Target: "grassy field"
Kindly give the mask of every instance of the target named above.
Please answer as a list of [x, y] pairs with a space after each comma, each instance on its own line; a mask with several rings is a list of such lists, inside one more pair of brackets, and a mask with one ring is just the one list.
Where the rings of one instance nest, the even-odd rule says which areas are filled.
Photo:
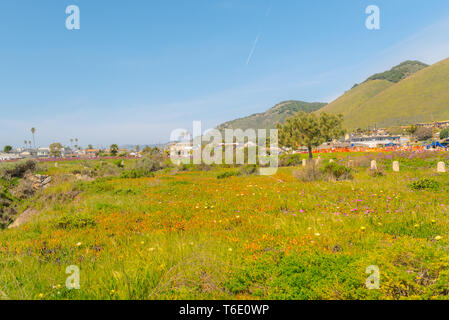
[[[449, 221], [448, 174], [436, 174], [436, 163], [447, 156], [417, 157], [406, 155], [362, 155], [357, 156], [353, 180], [301, 182], [294, 177], [293, 171], [306, 170], [300, 167], [280, 168], [275, 176], [242, 175], [216, 179], [221, 174], [235, 169], [216, 168], [208, 171], [181, 171], [170, 168], [159, 172], [153, 177], [131, 179], [114, 176], [87, 181], [73, 179], [73, 173], [82, 170], [86, 163], [76, 162], [60, 163], [57, 168], [49, 164], [42, 172], [53, 176], [53, 184], [23, 204], [40, 212], [32, 220], [18, 228], [0, 231], [0, 298], [7, 299], [411, 299], [446, 299], [449, 292]], [[66, 268], [72, 264], [80, 268], [81, 290], [66, 289]], [[367, 266], [378, 265], [380, 272], [380, 289], [371, 291], [366, 288]], [[366, 166], [370, 159], [377, 158], [383, 174], [373, 175]], [[397, 158], [403, 164], [400, 173], [392, 172], [390, 163]], [[342, 154], [338, 157], [344, 163], [349, 155]], [[424, 178], [430, 178], [433, 183], [425, 183]], [[128, 159], [124, 168], [133, 164]]]

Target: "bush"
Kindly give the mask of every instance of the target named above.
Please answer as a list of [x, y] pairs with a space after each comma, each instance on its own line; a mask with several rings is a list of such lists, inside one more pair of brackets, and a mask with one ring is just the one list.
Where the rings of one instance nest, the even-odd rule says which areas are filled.
[[121, 178], [128, 179], [135, 179], [145, 177], [153, 177], [155, 176], [153, 172], [149, 172], [141, 169], [130, 169], [132, 170], [124, 171], [120, 176]]
[[423, 179], [418, 180], [410, 184], [410, 188], [414, 190], [438, 190], [441, 188], [441, 184], [438, 182], [432, 179], [427, 178], [423, 178]]
[[418, 141], [426, 141], [432, 138], [433, 136], [432, 129], [430, 128], [419, 128], [414, 135]]
[[119, 159], [117, 160], [115, 160], [114, 163], [118, 168], [124, 168], [124, 164], [123, 160]]
[[96, 174], [99, 176], [103, 177], [114, 176], [118, 176], [121, 172], [120, 168], [113, 164], [108, 162], [101, 162], [99, 167], [96, 170]]
[[302, 165], [302, 160], [304, 157], [304, 155], [300, 154], [288, 154], [280, 157], [279, 166], [282, 167], [298, 166]]
[[241, 175], [241, 173], [237, 171], [227, 171], [223, 173], [218, 175], [217, 178], [218, 179], [223, 179]]
[[78, 229], [88, 227], [92, 227], [96, 225], [95, 219], [91, 216], [83, 214], [68, 214], [70, 215], [65, 215], [57, 219], [54, 224], [54, 227], [58, 229]]
[[378, 169], [376, 170], [374, 170], [370, 169], [369, 171], [369, 175], [374, 178], [379, 177], [381, 177], [385, 175], [383, 171]]
[[35, 172], [38, 166], [37, 162], [34, 160], [25, 160], [14, 163], [10, 164], [6, 164], [0, 167], [0, 178], [8, 179], [9, 180], [13, 178], [22, 178], [28, 173], [30, 173]]
[[309, 163], [304, 169], [300, 170], [293, 171], [293, 176], [297, 179], [303, 182], [310, 182], [318, 180], [321, 180], [323, 177], [322, 173], [314, 162], [309, 162]]
[[245, 165], [240, 168], [241, 175], [252, 175], [257, 173], [257, 166], [255, 165]]
[[352, 173], [352, 169], [345, 166], [340, 165], [336, 163], [327, 163], [321, 170], [324, 176], [325, 176], [331, 180], [338, 180], [336, 181], [344, 180], [348, 180], [353, 179]]
[[11, 192], [16, 198], [21, 199], [21, 200], [26, 199], [34, 195], [35, 194], [35, 190], [31, 181], [25, 179], [20, 181], [17, 186], [12, 189]]
[[449, 138], [449, 129], [443, 129], [440, 133], [440, 139], [444, 139]]

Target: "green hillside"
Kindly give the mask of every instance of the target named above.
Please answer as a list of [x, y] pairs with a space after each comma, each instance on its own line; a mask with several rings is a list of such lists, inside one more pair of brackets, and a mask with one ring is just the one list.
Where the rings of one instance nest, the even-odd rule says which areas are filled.
[[365, 128], [372, 126], [385, 127], [399, 125], [404, 125], [435, 120], [449, 120], [449, 58], [429, 67], [417, 61], [407, 61], [387, 72], [376, 74], [363, 83], [355, 87], [319, 111], [344, 114], [345, 125], [348, 129]]
[[373, 80], [361, 84], [348, 91], [336, 100], [331, 103], [320, 110], [321, 111], [338, 114], [343, 114], [346, 118], [351, 115], [357, 115], [361, 105], [369, 100], [384, 90], [394, 85], [393, 83], [386, 80]]
[[385, 80], [396, 83], [425, 68], [429, 66], [419, 61], [406, 61], [394, 67], [391, 70], [376, 74], [368, 78], [366, 81], [377, 80]]
[[228, 129], [240, 129], [244, 130], [249, 128], [258, 129], [266, 129], [275, 128], [277, 122], [284, 122], [284, 120], [300, 111], [313, 112], [321, 108], [327, 104], [323, 103], [310, 103], [299, 101], [286, 101], [278, 104], [265, 112], [254, 114], [249, 116], [224, 123], [218, 126], [217, 129], [221, 130]]
[[449, 119], [449, 58], [422, 70], [406, 79], [388, 88], [360, 106], [357, 114], [352, 113], [348, 113], [346, 121], [350, 128], [365, 127], [376, 123], [380, 126], [405, 125], [412, 123], [425, 122], [436, 120], [445, 120]]

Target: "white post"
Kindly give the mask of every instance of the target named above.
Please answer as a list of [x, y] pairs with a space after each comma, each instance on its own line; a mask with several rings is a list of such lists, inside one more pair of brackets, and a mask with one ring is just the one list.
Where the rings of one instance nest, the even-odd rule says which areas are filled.
[[372, 160], [371, 163], [371, 170], [376, 170], [377, 172], [377, 164], [376, 160]]
[[307, 160], [305, 159], [302, 160], [302, 165], [305, 167], [307, 164]]
[[400, 170], [399, 162], [398, 161], [394, 161], [393, 164], [393, 171], [395, 172], [399, 172]]
[[444, 173], [446, 172], [445, 163], [443, 162], [439, 162], [438, 165], [437, 169], [438, 173]]

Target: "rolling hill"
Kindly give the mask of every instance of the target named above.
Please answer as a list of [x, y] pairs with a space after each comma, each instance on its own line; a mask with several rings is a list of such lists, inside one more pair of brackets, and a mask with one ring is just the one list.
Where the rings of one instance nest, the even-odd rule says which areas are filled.
[[385, 73], [374, 75], [360, 85], [356, 86], [328, 105], [319, 110], [331, 113], [342, 113], [345, 119], [345, 125], [348, 129], [365, 128], [371, 126], [386, 127], [438, 120], [449, 120], [449, 59], [447, 59], [428, 67], [416, 61], [409, 61], [402, 64]]
[[321, 108], [327, 104], [325, 103], [309, 103], [301, 101], [286, 101], [278, 104], [265, 112], [254, 114], [249, 116], [224, 123], [217, 127], [218, 130], [231, 129], [240, 129], [244, 130], [249, 128], [258, 129], [267, 129], [274, 128], [278, 122], [283, 122], [288, 117], [292, 116], [300, 111], [313, 112]]
[[429, 66], [419, 61], [406, 61], [402, 63], [385, 72], [376, 74], [368, 78], [365, 82], [373, 80], [386, 80], [395, 83], [397, 83], [415, 73]]
[[336, 100], [331, 103], [320, 110], [321, 111], [338, 114], [343, 114], [348, 119], [348, 115], [357, 114], [360, 106], [384, 90], [394, 85], [395, 84], [386, 80], [371, 80], [356, 86], [352, 89], [348, 91]]

